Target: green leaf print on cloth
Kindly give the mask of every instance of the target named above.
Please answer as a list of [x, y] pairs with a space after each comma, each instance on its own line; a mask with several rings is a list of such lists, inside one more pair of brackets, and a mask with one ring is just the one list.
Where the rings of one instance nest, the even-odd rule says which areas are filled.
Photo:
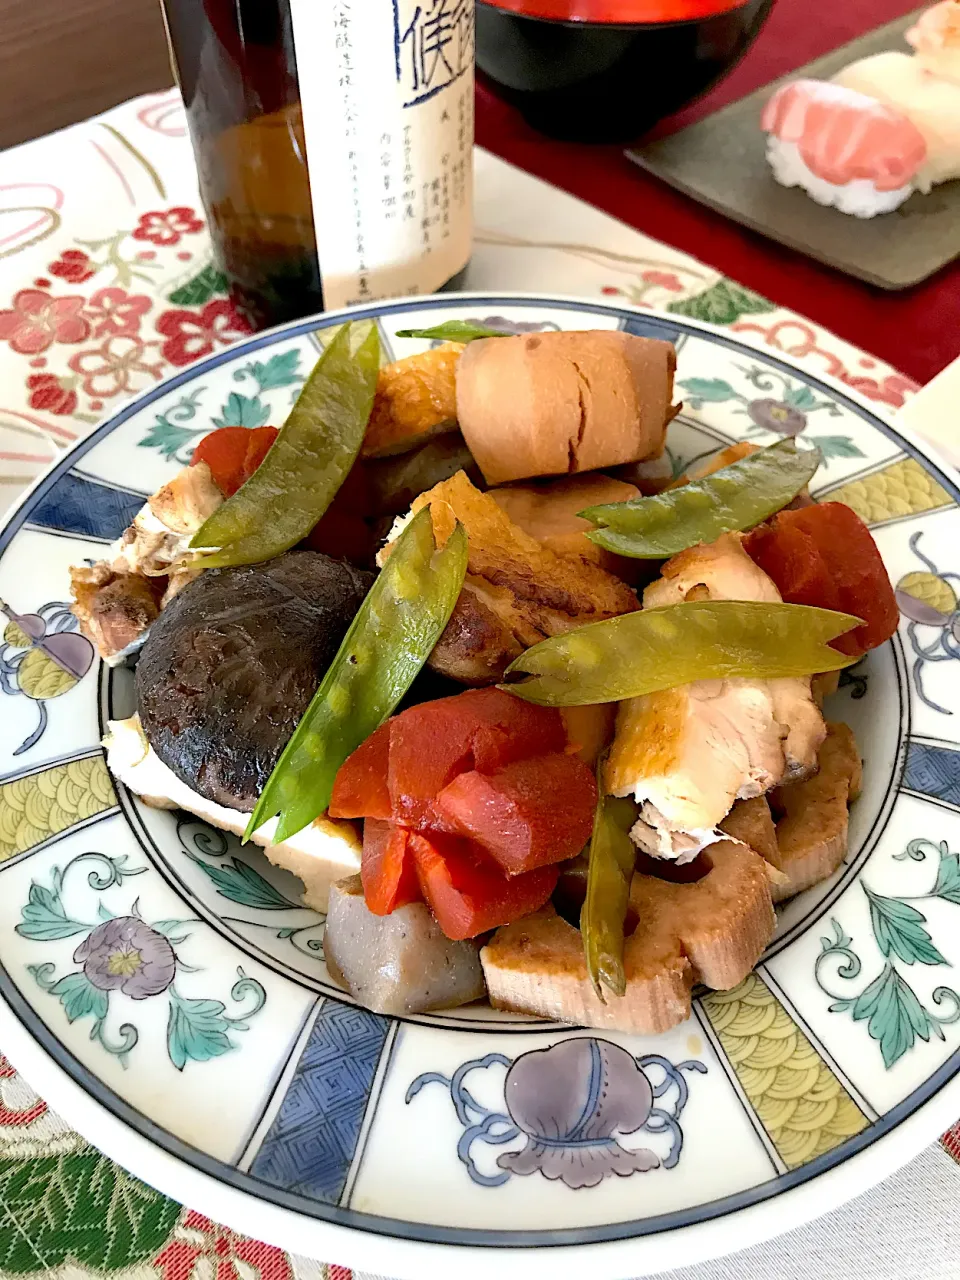
[[693, 297], [670, 303], [666, 309], [673, 313], [720, 325], [734, 324], [742, 315], [770, 313], [776, 310], [776, 305], [763, 297], [729, 280], [722, 279], [714, 285]]
[[0, 1203], [7, 1212], [0, 1211], [0, 1271], [23, 1274], [43, 1268], [51, 1271], [69, 1259], [96, 1270], [116, 1270], [154, 1257], [167, 1240], [181, 1212], [180, 1206], [132, 1177], [89, 1146], [75, 1153], [38, 1157], [27, 1161], [0, 1159]]
[[211, 263], [185, 284], [174, 290], [168, 296], [168, 300], [178, 306], [198, 306], [206, 303], [215, 297], [227, 293], [228, 284], [226, 276]]

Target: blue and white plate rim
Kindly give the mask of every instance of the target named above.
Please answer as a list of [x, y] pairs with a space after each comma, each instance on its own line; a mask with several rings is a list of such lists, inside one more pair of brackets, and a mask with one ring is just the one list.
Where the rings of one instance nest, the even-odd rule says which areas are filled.
[[[912, 1094], [842, 1147], [770, 1182], [720, 1200], [636, 1222], [554, 1232], [465, 1232], [476, 1243], [460, 1244], [456, 1228], [429, 1227], [317, 1203], [315, 1216], [303, 1211], [303, 1199], [264, 1185], [269, 1200], [249, 1192], [250, 1179], [161, 1129], [105, 1087], [72, 1057], [34, 1014], [0, 966], [0, 1046], [33, 1087], [88, 1140], [129, 1171], [180, 1202], [199, 1209], [232, 1228], [297, 1254], [331, 1260], [379, 1275], [422, 1279], [455, 1266], [464, 1277], [488, 1277], [491, 1261], [517, 1275], [532, 1266], [531, 1249], [546, 1250], [540, 1263], [559, 1279], [581, 1275], [587, 1266], [603, 1276], [639, 1275], [693, 1264], [767, 1240], [816, 1218], [880, 1182], [920, 1152], [960, 1116], [960, 1049]], [[637, 322], [669, 334], [696, 336], [798, 378], [854, 411], [926, 468], [959, 504], [960, 489], [951, 468], [928, 443], [895, 425], [864, 396], [829, 375], [809, 373], [801, 364], [741, 341], [713, 325], [677, 315], [570, 296], [500, 291], [417, 296], [331, 311], [253, 335], [177, 373], [123, 407], [39, 476], [4, 519], [0, 534], [1, 553], [38, 497], [116, 428], [166, 394], [245, 354], [348, 320], [372, 319], [404, 312], [512, 306], [536, 307]]]

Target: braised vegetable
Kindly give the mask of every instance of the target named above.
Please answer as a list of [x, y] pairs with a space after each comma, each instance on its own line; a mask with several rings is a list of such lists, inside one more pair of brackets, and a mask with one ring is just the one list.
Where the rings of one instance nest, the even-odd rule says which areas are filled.
[[264, 426], [251, 429], [239, 426], [224, 426], [203, 437], [195, 448], [190, 465], [206, 462], [210, 469], [213, 480], [225, 496], [229, 497], [236, 493], [260, 466], [279, 434], [278, 427]]
[[786, 511], [748, 535], [743, 546], [755, 563], [773, 580], [785, 601], [800, 604], [814, 604], [855, 614], [863, 619], [862, 625], [836, 639], [833, 647], [855, 658], [891, 638], [899, 623], [899, 610], [888, 573], [870, 531], [855, 512], [843, 503], [820, 503], [801, 510]]
[[[620, 998], [627, 992], [624, 965], [624, 930], [631, 883], [636, 863], [637, 847], [630, 838], [629, 831], [636, 817], [636, 807], [630, 800], [604, 796], [601, 779], [599, 803], [596, 808], [588, 858], [587, 890], [580, 916], [580, 925], [587, 971], [600, 1000], [604, 1001], [602, 984]], [[602, 760], [597, 775], [602, 774]]]
[[510, 336], [509, 332], [461, 320], [452, 320], [425, 329], [410, 329], [397, 331], [396, 337], [459, 342], [465, 343], [481, 338]]
[[274, 841], [279, 843], [307, 825], [328, 807], [337, 771], [350, 754], [391, 714], [429, 655], [450, 616], [465, 578], [467, 552], [465, 531], [458, 524], [441, 551], [436, 549], [428, 510], [413, 519], [397, 541], [386, 564], [363, 603], [308, 708], [280, 758], [259, 799], [247, 829], [247, 837], [272, 816], [281, 815]]
[[[497, 688], [468, 691], [410, 708], [390, 722], [389, 790], [394, 820], [415, 828], [430, 824], [434, 817], [433, 803], [440, 791], [460, 773], [475, 769], [490, 774], [515, 761], [564, 749], [566, 738], [561, 717], [556, 711], [532, 707]], [[344, 767], [344, 773], [352, 767], [353, 759]]]
[[517, 761], [489, 774], [475, 770], [462, 773], [438, 794], [434, 808], [446, 829], [471, 839], [484, 848], [509, 876], [564, 861], [581, 853], [589, 837], [598, 792], [592, 770], [575, 755], [558, 752]]
[[446, 938], [426, 905], [417, 901], [398, 908], [389, 916], [375, 916], [365, 904], [360, 876], [352, 876], [332, 886], [324, 936], [324, 956], [332, 977], [346, 987], [364, 1007], [378, 1013], [401, 1016], [433, 1009], [454, 1007], [482, 998], [485, 988], [476, 944], [468, 941], [453, 942]]
[[706, 477], [650, 497], [587, 508], [578, 514], [599, 526], [585, 536], [607, 551], [634, 558], [664, 559], [699, 543], [711, 543], [723, 533], [751, 528], [783, 508], [809, 483], [823, 458], [817, 449], [799, 449], [792, 439], [786, 439], [743, 458]]
[[559, 873], [557, 865], [542, 867], [509, 877], [487, 853], [471, 841], [437, 833], [411, 833], [409, 842], [416, 864], [421, 890], [444, 934], [455, 941], [470, 938], [538, 910], [548, 901], [557, 883]]
[[205, 568], [254, 563], [276, 556], [302, 540], [314, 528], [337, 492], [357, 457], [372, 407], [381, 353], [377, 328], [373, 326], [355, 353], [351, 355], [351, 324], [342, 327], [317, 362], [269, 453], [241, 488], [212, 514], [192, 539], [190, 548], [204, 552], [198, 562]]
[[328, 809], [329, 816], [344, 819], [372, 818], [386, 822], [392, 818], [392, 808], [388, 786], [390, 721], [382, 725], [353, 752], [337, 772]]
[[364, 823], [361, 877], [366, 904], [370, 911], [379, 916], [389, 915], [397, 908], [422, 900], [415, 863], [409, 845], [409, 832], [404, 828], [389, 822], [368, 818]]
[[861, 623], [858, 617], [800, 605], [708, 600], [648, 609], [589, 625], [538, 643], [515, 660], [507, 670], [507, 688], [517, 696], [547, 706], [579, 705], [623, 700], [706, 679], [735, 677], [761, 679], [807, 675], [848, 666], [852, 660], [826, 643]]

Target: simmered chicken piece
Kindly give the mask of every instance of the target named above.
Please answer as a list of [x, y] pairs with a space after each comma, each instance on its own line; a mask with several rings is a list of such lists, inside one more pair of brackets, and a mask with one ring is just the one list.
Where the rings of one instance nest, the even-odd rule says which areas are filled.
[[[701, 849], [721, 838], [717, 827], [737, 800], [762, 795], [785, 779], [801, 777], [812, 769], [826, 730], [807, 678], [764, 680], [733, 679], [704, 681], [621, 703], [605, 783], [611, 795], [632, 795], [641, 806], [640, 819], [632, 833], [637, 844], [651, 855], [688, 861]], [[644, 591], [644, 609], [695, 599], [781, 601], [776, 586], [744, 553], [739, 535], [726, 534], [711, 545], [691, 548], [666, 563], [661, 577]]]
[[446, 343], [441, 346], [383, 367], [379, 373], [373, 408], [361, 452], [364, 458], [378, 458], [406, 452], [421, 444], [432, 436], [455, 430], [457, 425], [456, 370], [464, 345], [459, 343]]
[[503, 511], [491, 494], [479, 492], [461, 472], [417, 498], [412, 507], [413, 514], [429, 504], [437, 543], [443, 544], [459, 519], [469, 537], [467, 578], [455, 611], [429, 662], [435, 670], [467, 684], [487, 684], [500, 679], [507, 665], [525, 649], [548, 636], [558, 634], [587, 622], [598, 621], [637, 609], [637, 596], [624, 582], [592, 562], [559, 554], [528, 534]]
[[197, 569], [175, 567], [188, 548], [192, 536], [223, 501], [223, 494], [214, 482], [208, 465], [202, 462], [184, 469], [150, 498], [114, 547], [112, 556], [91, 566], [77, 566], [71, 569], [71, 585], [75, 612], [83, 632], [91, 639], [104, 661], [117, 662], [127, 650], [139, 643], [168, 601], [197, 574]]
[[606, 503], [623, 502], [637, 497], [640, 491], [636, 486], [599, 473], [590, 473], [539, 484], [516, 484], [491, 490], [489, 494], [514, 522], [529, 535], [559, 554], [587, 559], [628, 582], [635, 582], [642, 566], [640, 562], [610, 553], [584, 536], [594, 526], [577, 514], [586, 508]]

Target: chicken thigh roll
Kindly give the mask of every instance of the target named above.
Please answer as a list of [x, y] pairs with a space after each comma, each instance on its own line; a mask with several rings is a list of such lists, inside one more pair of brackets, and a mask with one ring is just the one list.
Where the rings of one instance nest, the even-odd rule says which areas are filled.
[[666, 429], [675, 412], [672, 402], [676, 354], [671, 343], [613, 331], [554, 332], [477, 340], [467, 346], [457, 368], [457, 410], [461, 431], [488, 484], [493, 485], [524, 478], [583, 472], [626, 464], [662, 454]]

